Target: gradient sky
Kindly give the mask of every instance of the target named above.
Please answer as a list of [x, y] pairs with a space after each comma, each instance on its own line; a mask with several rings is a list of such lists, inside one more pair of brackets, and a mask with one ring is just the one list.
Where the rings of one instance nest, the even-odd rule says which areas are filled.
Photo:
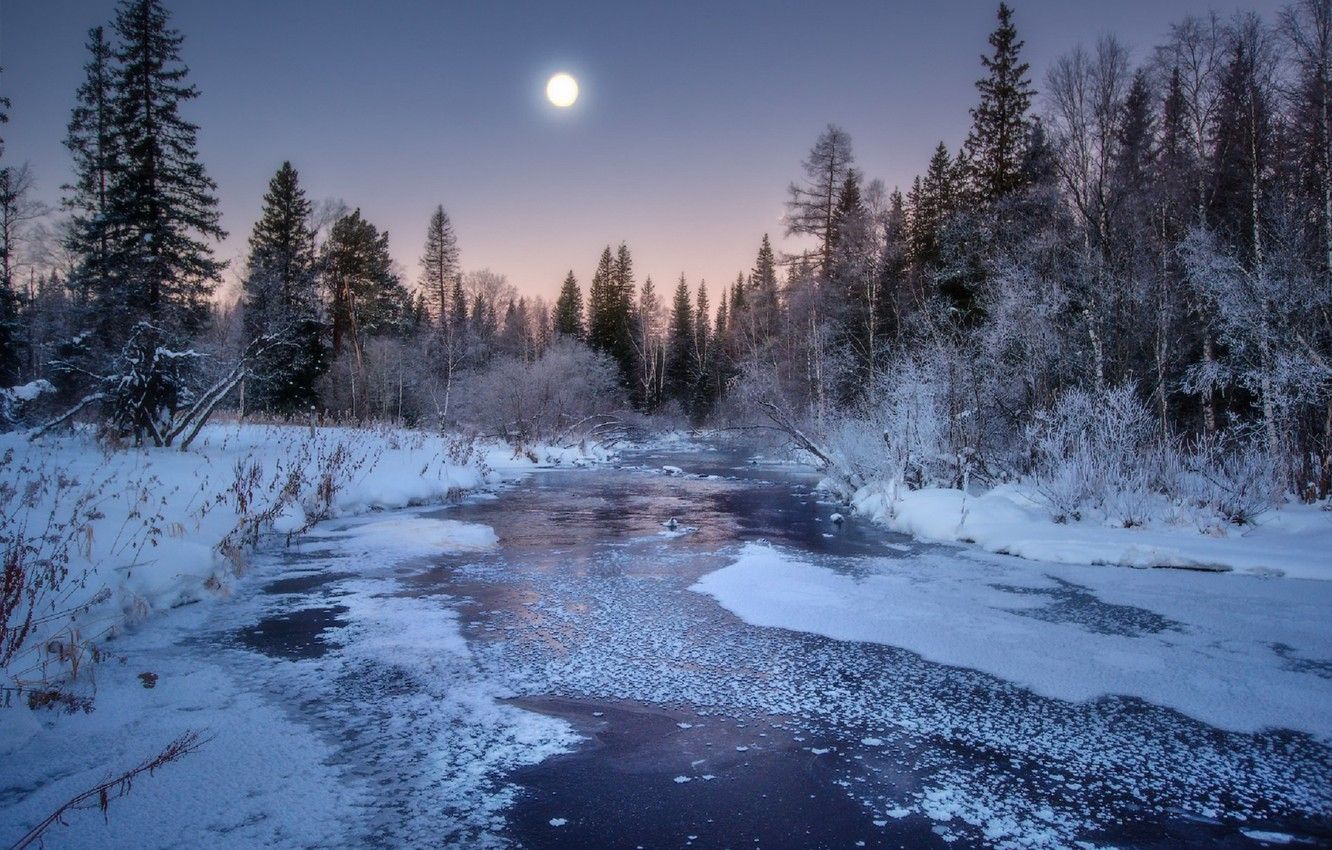
[[[175, 26], [187, 36], [182, 53], [202, 94], [186, 112], [200, 127], [201, 158], [218, 185], [228, 238], [218, 253], [238, 266], [267, 181], [284, 158], [293, 161], [311, 198], [340, 197], [390, 234], [394, 255], [414, 282], [429, 211], [442, 202], [456, 225], [464, 268], [491, 267], [527, 293], [552, 296], [571, 267], [585, 288], [602, 245], [628, 241], [640, 280], [649, 273], [664, 291], [682, 271], [714, 292], [751, 266], [760, 236], [769, 231], [780, 247], [785, 189], [821, 128], [833, 121], [851, 132], [859, 165], [869, 177], [906, 188], [940, 139], [955, 149], [964, 135], [997, 0], [790, 2], [771, 0], [567, 3], [371, 0], [168, 0]], [[115, 0], [0, 0], [0, 65], [13, 108], [4, 134], [8, 159], [32, 163], [41, 197], [54, 202], [70, 167], [62, 143], [74, 92], [81, 80], [87, 28], [110, 20]], [[1050, 60], [1078, 44], [1114, 32], [1143, 59], [1173, 21], [1191, 12], [1252, 8], [1270, 19], [1281, 2], [1209, 4], [1206, 0], [1011, 0], [1038, 88]], [[544, 82], [558, 69], [576, 75], [582, 91], [575, 108], [559, 112], [544, 101]]]

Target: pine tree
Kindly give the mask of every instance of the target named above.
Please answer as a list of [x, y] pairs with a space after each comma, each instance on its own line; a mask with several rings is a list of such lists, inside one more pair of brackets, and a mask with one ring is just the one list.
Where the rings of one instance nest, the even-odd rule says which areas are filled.
[[96, 282], [99, 313], [111, 317], [110, 338], [117, 344], [128, 336], [133, 321], [148, 320], [171, 340], [180, 341], [198, 334], [207, 318], [211, 293], [225, 264], [217, 261], [204, 239], [223, 240], [214, 183], [206, 174], [197, 154], [197, 127], [180, 114], [181, 105], [199, 96], [196, 88], [186, 82], [188, 71], [179, 58], [183, 36], [168, 26], [169, 14], [159, 0], [120, 0], [113, 24], [121, 45], [115, 54], [113, 107], [116, 129], [116, 164], [108, 184], [107, 206], [111, 232], [107, 279]]
[[878, 320], [886, 335], [888, 344], [899, 343], [904, 326], [903, 316], [911, 306], [910, 277], [911, 249], [909, 228], [905, 200], [900, 190], [894, 189], [889, 198], [889, 204], [884, 223], [884, 245], [880, 268], [882, 295]]
[[570, 269], [563, 283], [555, 306], [555, 333], [581, 341], [584, 336], [582, 295], [573, 272]]
[[270, 334], [281, 338], [284, 344], [267, 352], [255, 366], [255, 376], [247, 384], [247, 402], [255, 408], [286, 415], [307, 411], [319, 404], [316, 383], [328, 366], [319, 313], [314, 235], [310, 223], [311, 205], [299, 183], [299, 175], [290, 162], [284, 162], [271, 180], [263, 201], [263, 208], [250, 236], [250, 251], [243, 288], [243, 318], [246, 337], [251, 341]]
[[709, 318], [710, 309], [705, 280], [701, 280], [696, 295], [694, 330], [695, 346], [695, 371], [692, 414], [695, 418], [701, 420], [711, 412], [716, 400], [718, 359], [717, 354], [717, 339], [713, 336]]
[[805, 185], [790, 184], [787, 204], [786, 229], [788, 235], [811, 235], [819, 241], [822, 270], [826, 275], [831, 266], [835, 236], [834, 218], [839, 194], [854, 163], [850, 135], [840, 128], [830, 124], [820, 136], [802, 164], [805, 175]]
[[459, 270], [459, 250], [451, 222], [442, 205], [433, 212], [428, 225], [424, 252], [420, 261], [422, 273], [419, 282], [420, 287], [427, 297], [429, 306], [440, 329], [445, 326], [448, 308], [451, 302], [451, 285]]
[[1154, 176], [1161, 201], [1164, 235], [1171, 242], [1179, 241], [1198, 204], [1194, 192], [1197, 181], [1195, 174], [1197, 167], [1190, 142], [1186, 114], [1187, 105], [1179, 70], [1175, 67], [1171, 73], [1161, 107], [1157, 147], [1157, 161]]
[[521, 297], [510, 301], [506, 309], [498, 341], [500, 351], [509, 356], [526, 360], [531, 359], [534, 354], [535, 341], [531, 332], [531, 322], [526, 299]]
[[972, 190], [980, 202], [993, 202], [1022, 187], [1022, 165], [1031, 127], [1030, 108], [1035, 92], [1028, 77], [1029, 65], [1019, 59], [1023, 45], [1012, 22], [1012, 11], [1004, 2], [998, 8], [998, 26], [988, 38], [994, 54], [980, 57], [987, 74], [975, 84], [981, 95], [979, 104], [970, 112], [974, 123], [965, 142], [964, 151]]
[[681, 275], [674, 295], [667, 344], [667, 355], [664, 384], [666, 397], [675, 400], [688, 410], [692, 407], [696, 360], [695, 356], [696, 344], [694, 329], [694, 319], [689, 290], [685, 276]]
[[89, 60], [84, 67], [85, 77], [76, 94], [76, 105], [72, 111], [65, 144], [73, 160], [74, 182], [64, 186], [63, 206], [71, 213], [64, 247], [78, 260], [69, 284], [85, 308], [91, 291], [109, 276], [110, 226], [109, 195], [113, 176], [117, 165], [115, 116], [113, 107], [114, 85], [113, 51], [102, 26], [90, 29], [88, 44]]

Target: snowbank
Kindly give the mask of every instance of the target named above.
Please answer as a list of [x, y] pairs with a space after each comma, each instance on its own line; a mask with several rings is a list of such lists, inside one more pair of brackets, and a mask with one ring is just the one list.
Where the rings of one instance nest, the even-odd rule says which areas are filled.
[[[86, 434], [54, 436], [30, 444], [21, 434], [0, 434], [0, 541], [9, 547], [20, 541], [37, 548], [27, 568], [66, 571], [62, 591], [46, 593], [33, 612], [35, 620], [24, 654], [10, 662], [5, 678], [33, 684], [79, 664], [88, 644], [133, 627], [156, 611], [225, 595], [234, 579], [243, 573], [248, 550], [266, 533], [299, 533], [319, 519], [427, 503], [486, 485], [501, 473], [531, 469], [536, 464], [581, 464], [606, 458], [605, 450], [541, 446], [517, 456], [511, 449], [396, 428], [356, 428], [218, 424], [206, 428], [188, 452], [158, 449], [103, 450]], [[398, 547], [433, 529], [386, 527], [371, 535], [377, 545]]]
[[860, 514], [891, 529], [928, 541], [973, 543], [987, 551], [1058, 563], [1119, 565], [1142, 568], [1172, 567], [1332, 580], [1332, 513], [1310, 505], [1295, 505], [1261, 515], [1255, 526], [1201, 530], [1182, 514], [1175, 523], [1163, 521], [1132, 528], [1113, 527], [1088, 521], [1060, 524], [1051, 521], [1046, 510], [1013, 485], [1000, 486], [979, 495], [952, 489], [897, 490], [891, 484], [877, 483], [860, 489], [851, 497], [852, 504]]
[[839, 640], [878, 643], [907, 649], [930, 661], [979, 670], [1053, 698], [1079, 702], [1110, 694], [1136, 697], [1177, 710], [1216, 727], [1249, 732], [1273, 727], [1294, 729], [1332, 739], [1332, 683], [1318, 666], [1332, 649], [1325, 617], [1330, 596], [1323, 583], [1243, 581], [1217, 583], [1193, 573], [1161, 572], [1145, 574], [1129, 587], [1108, 567], [1068, 567], [978, 556], [973, 559], [921, 556], [868, 562], [868, 574], [855, 575], [802, 560], [767, 544], [747, 544], [731, 565], [703, 576], [691, 589], [709, 595], [749, 624], [813, 633]]

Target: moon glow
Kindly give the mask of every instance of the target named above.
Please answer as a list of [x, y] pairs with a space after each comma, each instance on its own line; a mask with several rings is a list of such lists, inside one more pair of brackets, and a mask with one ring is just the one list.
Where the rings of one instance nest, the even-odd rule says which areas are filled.
[[548, 81], [546, 88], [546, 95], [551, 104], [559, 108], [568, 108], [576, 102], [579, 92], [577, 81], [569, 74], [561, 72], [554, 75]]

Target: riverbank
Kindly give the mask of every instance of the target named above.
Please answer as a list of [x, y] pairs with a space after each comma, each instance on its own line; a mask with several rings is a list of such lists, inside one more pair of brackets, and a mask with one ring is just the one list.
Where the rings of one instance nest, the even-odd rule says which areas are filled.
[[1130, 527], [1095, 518], [1057, 523], [1029, 491], [1018, 485], [1001, 485], [985, 491], [968, 493], [955, 489], [931, 488], [909, 490], [889, 482], [875, 482], [846, 496], [854, 511], [889, 530], [910, 535], [922, 541], [973, 544], [988, 552], [1063, 564], [1113, 565], [1140, 568], [1174, 568], [1332, 581], [1332, 512], [1323, 505], [1292, 504], [1257, 515], [1249, 525], [1233, 525], [1188, 509], [1164, 507], [1147, 522]]
[[[114, 451], [98, 444], [88, 432], [27, 441], [21, 434], [0, 435], [0, 539], [14, 557], [16, 584], [24, 589], [8, 618], [6, 639], [22, 646], [2, 672], [11, 694], [61, 700], [70, 708], [87, 708], [94, 696], [93, 667], [104, 642], [136, 628], [161, 611], [227, 598], [246, 571], [250, 551], [265, 536], [301, 533], [320, 520], [446, 500], [538, 466], [593, 462], [608, 456], [598, 447], [534, 446], [522, 454], [506, 446], [391, 427], [365, 428], [219, 424], [206, 428], [188, 451], [125, 448]], [[0, 738], [14, 737], [30, 724], [0, 723]]]

